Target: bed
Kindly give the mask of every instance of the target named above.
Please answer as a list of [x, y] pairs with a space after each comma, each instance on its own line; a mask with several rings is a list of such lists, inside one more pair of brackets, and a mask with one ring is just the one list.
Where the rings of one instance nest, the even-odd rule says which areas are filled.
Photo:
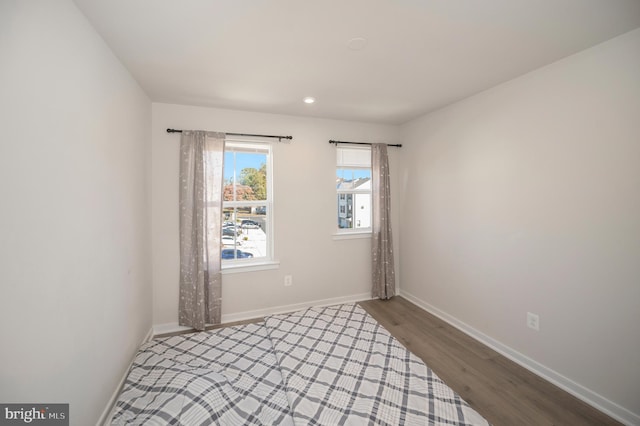
[[259, 424], [268, 425], [488, 425], [487, 421], [456, 394], [419, 359], [404, 347], [357, 304], [343, 305], [307, 309], [289, 314], [268, 316], [263, 322], [153, 340], [143, 345], [137, 354], [115, 406], [111, 425], [206, 425], [210, 424], [231, 425]]

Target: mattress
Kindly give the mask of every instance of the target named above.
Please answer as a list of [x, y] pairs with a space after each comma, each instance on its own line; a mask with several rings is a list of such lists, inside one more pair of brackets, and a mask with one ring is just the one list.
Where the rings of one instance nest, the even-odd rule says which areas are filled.
[[268, 316], [263, 322], [153, 340], [143, 345], [137, 354], [115, 406], [112, 425], [203, 425], [207, 424], [238, 425], [487, 425], [486, 421], [440, 379], [422, 361], [403, 346], [357, 304], [343, 305], [307, 309], [289, 314]]

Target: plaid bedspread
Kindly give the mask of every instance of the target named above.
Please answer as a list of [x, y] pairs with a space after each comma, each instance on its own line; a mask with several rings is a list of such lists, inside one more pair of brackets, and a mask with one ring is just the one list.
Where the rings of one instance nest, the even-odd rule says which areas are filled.
[[294, 313], [267, 317], [265, 322], [155, 340], [143, 345], [136, 357], [115, 408], [112, 425], [165, 425], [246, 425], [250, 424], [281, 425], [488, 425], [486, 421], [434, 374], [424, 363], [405, 348], [359, 306], [348, 304], [322, 308], [312, 308]]
[[240, 425], [251, 424], [274, 425], [294, 425], [282, 380], [271, 344], [263, 324], [250, 324], [241, 326], [153, 340], [141, 347], [133, 363], [115, 407], [111, 425]]
[[339, 305], [325, 308], [313, 308], [292, 314], [267, 317], [266, 323], [284, 381], [288, 398], [296, 425], [477, 425], [487, 425], [486, 421], [456, 394], [419, 359], [404, 347], [358, 305]]

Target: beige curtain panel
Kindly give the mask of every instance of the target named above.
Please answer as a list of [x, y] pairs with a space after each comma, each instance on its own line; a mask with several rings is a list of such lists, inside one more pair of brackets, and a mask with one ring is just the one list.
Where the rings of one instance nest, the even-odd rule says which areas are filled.
[[221, 225], [223, 182], [224, 144], [225, 133], [198, 131], [183, 131], [181, 136], [180, 153], [180, 192], [179, 196], [180, 222], [180, 264], [179, 325], [192, 327], [198, 330], [204, 330], [206, 324], [218, 324], [221, 320]]
[[390, 182], [387, 149], [386, 144], [372, 144], [372, 214], [373, 218], [372, 235], [372, 275], [373, 281], [372, 298], [389, 299], [395, 295], [395, 277], [390, 208]]

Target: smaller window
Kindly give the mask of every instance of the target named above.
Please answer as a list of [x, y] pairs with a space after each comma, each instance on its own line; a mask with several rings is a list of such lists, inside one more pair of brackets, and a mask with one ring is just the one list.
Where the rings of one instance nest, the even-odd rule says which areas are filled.
[[338, 233], [355, 232], [367, 232], [371, 230], [371, 205], [372, 201], [371, 192], [371, 181], [372, 177], [371, 166], [371, 152], [370, 147], [362, 148], [343, 147], [337, 146], [337, 158], [336, 181], [338, 206], [337, 211]]

